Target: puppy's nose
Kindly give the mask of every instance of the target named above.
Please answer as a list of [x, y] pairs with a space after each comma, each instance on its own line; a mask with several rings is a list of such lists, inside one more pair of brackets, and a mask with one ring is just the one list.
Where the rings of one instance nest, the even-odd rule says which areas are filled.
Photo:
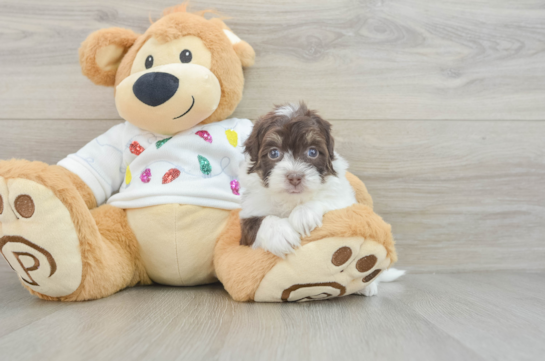
[[287, 175], [287, 178], [290, 184], [294, 186], [296, 186], [300, 184], [302, 180], [303, 176], [302, 174], [291, 173]]
[[175, 76], [168, 73], [160, 72], [152, 72], [143, 75], [133, 84], [133, 92], [138, 99], [145, 104], [154, 107], [160, 105], [172, 98], [177, 91], [179, 86], [179, 79]]

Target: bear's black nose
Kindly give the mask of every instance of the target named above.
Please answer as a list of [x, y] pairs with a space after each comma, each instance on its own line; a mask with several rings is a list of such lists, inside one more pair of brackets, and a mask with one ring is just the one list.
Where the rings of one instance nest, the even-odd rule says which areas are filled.
[[142, 102], [150, 106], [154, 107], [162, 104], [169, 100], [176, 93], [179, 86], [179, 79], [171, 74], [160, 72], [153, 72], [142, 75], [134, 84], [133, 91], [136, 97]]

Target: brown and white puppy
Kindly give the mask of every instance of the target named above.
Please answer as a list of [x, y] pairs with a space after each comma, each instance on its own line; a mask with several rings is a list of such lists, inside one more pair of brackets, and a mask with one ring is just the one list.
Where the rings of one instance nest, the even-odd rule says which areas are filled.
[[282, 257], [300, 245], [300, 237], [309, 234], [313, 229], [322, 225], [322, 217], [328, 211], [347, 207], [356, 203], [355, 194], [345, 176], [348, 166], [347, 162], [334, 151], [334, 140], [331, 134], [331, 124], [320, 117], [316, 111], [307, 109], [305, 103], [279, 106], [258, 120], [245, 144], [246, 161], [240, 173], [240, 179], [242, 190], [242, 209], [240, 213], [242, 229], [241, 244], [263, 249]]

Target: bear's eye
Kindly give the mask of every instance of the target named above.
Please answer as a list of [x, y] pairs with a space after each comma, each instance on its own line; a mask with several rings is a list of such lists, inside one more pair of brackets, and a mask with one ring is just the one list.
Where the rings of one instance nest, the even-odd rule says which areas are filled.
[[146, 69], [148, 69], [152, 67], [153, 65], [154, 60], [153, 56], [149, 55], [146, 59], [145, 64]]
[[180, 54], [180, 61], [183, 63], [187, 63], [191, 62], [192, 58], [192, 54], [190, 50], [186, 49], [184, 49]]
[[315, 158], [317, 157], [319, 153], [317, 149], [312, 147], [308, 149], [307, 153], [310, 158]]

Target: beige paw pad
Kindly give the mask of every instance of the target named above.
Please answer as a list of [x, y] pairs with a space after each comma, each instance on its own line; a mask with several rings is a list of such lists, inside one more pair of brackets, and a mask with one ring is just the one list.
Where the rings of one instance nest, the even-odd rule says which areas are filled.
[[8, 201], [9, 201], [7, 184], [4, 178], [0, 176], [0, 238], [2, 235], [2, 223], [11, 221], [11, 220], [15, 219], [15, 215], [11, 211]]
[[340, 238], [333, 237], [309, 243], [301, 247], [281, 261], [264, 277], [257, 290], [254, 299], [259, 302], [301, 302], [313, 300], [319, 300], [348, 295], [362, 290], [384, 270], [390, 265], [385, 248], [377, 242], [360, 237]]
[[4, 183], [0, 182], [0, 194], [3, 203], [0, 233], [0, 252], [26, 285], [36, 292], [52, 297], [60, 297], [70, 295], [79, 287], [82, 277], [82, 263], [78, 237], [69, 212], [62, 202], [54, 195], [52, 191], [41, 185], [25, 179], [11, 179]]

